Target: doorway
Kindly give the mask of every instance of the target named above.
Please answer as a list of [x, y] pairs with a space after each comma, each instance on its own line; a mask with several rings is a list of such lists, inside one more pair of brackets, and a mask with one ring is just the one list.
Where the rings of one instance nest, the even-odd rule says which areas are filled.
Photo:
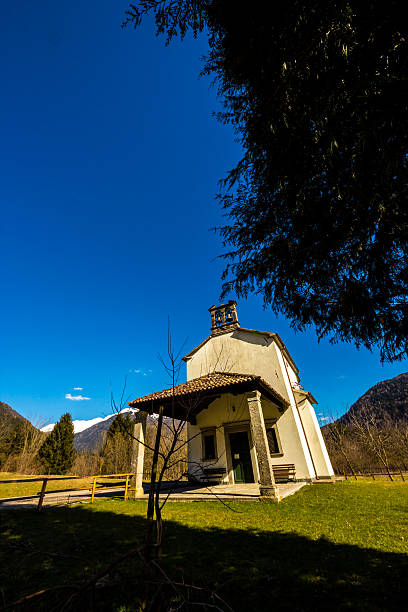
[[234, 480], [235, 484], [244, 483], [254, 483], [254, 478], [250, 450], [248, 432], [246, 431], [229, 433], [232, 466], [234, 475]]

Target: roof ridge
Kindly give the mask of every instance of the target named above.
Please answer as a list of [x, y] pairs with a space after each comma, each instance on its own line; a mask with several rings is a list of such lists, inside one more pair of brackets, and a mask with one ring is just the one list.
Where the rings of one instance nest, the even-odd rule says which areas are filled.
[[255, 384], [260, 385], [270, 394], [275, 398], [279, 400], [282, 406], [289, 403], [272, 386], [259, 375], [214, 371], [197, 378], [179, 384], [179, 385], [146, 395], [129, 402], [128, 405], [132, 407], [138, 407], [142, 404], [151, 403], [157, 401], [165, 401], [177, 397], [187, 397], [197, 395], [204, 392], [212, 393], [224, 389], [226, 393], [229, 388], [237, 388], [241, 385]]
[[236, 372], [231, 372], [213, 371], [198, 377], [179, 383], [175, 385], [159, 391], [154, 392], [146, 395], [150, 396], [156, 393], [160, 393], [186, 385], [195, 381], [203, 379], [208, 377], [214, 374], [225, 376], [242, 376], [261, 379], [261, 376], [253, 374], [249, 374]]
[[255, 374], [251, 374], [240, 372], [224, 372], [216, 370], [212, 372], [210, 372], [206, 375], [213, 374], [218, 374], [228, 376], [243, 376], [260, 377], [260, 376]]

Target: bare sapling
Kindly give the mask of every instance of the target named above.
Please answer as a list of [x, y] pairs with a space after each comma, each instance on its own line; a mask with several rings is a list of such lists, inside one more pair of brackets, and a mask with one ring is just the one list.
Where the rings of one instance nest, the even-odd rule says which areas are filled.
[[340, 422], [336, 419], [332, 417], [324, 430], [325, 437], [328, 443], [328, 447], [332, 449], [332, 455], [340, 455], [343, 459], [353, 477], [357, 480], [356, 471], [351, 458], [350, 445], [350, 436], [351, 434], [350, 429], [347, 425]]
[[392, 428], [389, 421], [385, 415], [379, 415], [371, 408], [365, 408], [357, 415], [351, 414], [351, 422], [360, 443], [365, 449], [370, 454], [384, 467], [387, 474], [392, 482], [393, 478], [391, 471], [390, 458], [392, 450]]

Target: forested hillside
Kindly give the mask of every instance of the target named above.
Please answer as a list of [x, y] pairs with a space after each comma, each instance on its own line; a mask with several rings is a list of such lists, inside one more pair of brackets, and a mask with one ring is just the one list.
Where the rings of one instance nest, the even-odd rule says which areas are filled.
[[374, 410], [377, 414], [379, 419], [397, 421], [404, 420], [408, 420], [408, 373], [403, 373], [395, 377], [378, 383], [372, 387], [353, 404], [349, 410], [338, 421], [346, 425], [351, 424], [354, 419], [359, 417], [368, 410]]
[[3, 471], [24, 471], [28, 473], [34, 470], [34, 458], [44, 435], [25, 418], [4, 402], [0, 402], [0, 469]]
[[340, 472], [355, 473], [361, 471], [371, 471], [377, 467], [389, 474], [393, 470], [408, 470], [408, 373], [403, 373], [393, 378], [377, 383], [359, 398], [343, 416], [322, 428], [322, 430], [335, 471]]
[[14, 410], [7, 404], [1, 401], [0, 402], [0, 424], [2, 428], [10, 424], [11, 426], [15, 425], [19, 421], [27, 421], [24, 417]]

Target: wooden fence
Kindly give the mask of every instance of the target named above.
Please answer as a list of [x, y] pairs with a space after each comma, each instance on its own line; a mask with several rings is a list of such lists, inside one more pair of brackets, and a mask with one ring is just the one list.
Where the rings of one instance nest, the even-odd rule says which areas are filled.
[[[93, 503], [96, 491], [107, 489], [124, 489], [124, 500], [127, 500], [130, 491], [135, 489], [130, 486], [131, 478], [135, 476], [134, 472], [120, 474], [100, 475], [85, 477], [85, 479], [89, 479], [93, 482], [89, 486], [73, 488], [66, 488], [46, 491], [48, 482], [53, 481], [80, 480], [84, 480], [84, 477], [78, 476], [54, 477], [29, 478], [23, 479], [0, 480], [0, 484], [12, 484], [21, 483], [42, 482], [41, 490], [36, 494], [29, 495], [18, 497], [5, 498], [1, 501], [21, 501], [38, 497], [37, 511], [41, 511], [44, 501], [45, 496], [49, 494], [64, 493], [86, 490], [91, 492], [91, 503]], [[105, 485], [100, 482], [98, 482], [103, 479], [119, 479], [123, 482], [120, 484], [109, 484]]]
[[397, 469], [393, 468], [389, 470], [383, 467], [370, 467], [363, 470], [359, 470], [354, 472], [354, 473], [343, 470], [340, 475], [344, 476], [345, 480], [357, 480], [360, 478], [371, 478], [374, 480], [379, 477], [392, 479], [393, 481], [394, 477], [399, 478], [403, 481], [408, 481], [408, 471], [401, 468]]

